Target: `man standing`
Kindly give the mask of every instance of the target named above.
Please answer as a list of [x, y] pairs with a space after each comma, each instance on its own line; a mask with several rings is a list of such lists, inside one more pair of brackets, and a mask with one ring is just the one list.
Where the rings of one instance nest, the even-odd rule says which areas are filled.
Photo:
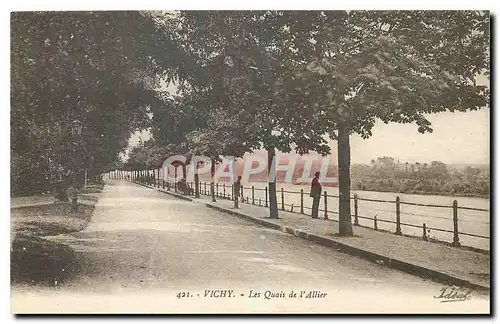
[[311, 183], [310, 197], [314, 198], [313, 199], [312, 212], [311, 216], [316, 219], [318, 218], [318, 214], [320, 198], [321, 198], [322, 187], [319, 181], [320, 172], [316, 172], [313, 179]]

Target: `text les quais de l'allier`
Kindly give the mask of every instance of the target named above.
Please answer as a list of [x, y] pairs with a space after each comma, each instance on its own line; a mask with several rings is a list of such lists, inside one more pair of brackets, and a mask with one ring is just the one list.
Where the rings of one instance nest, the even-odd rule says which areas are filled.
[[245, 293], [237, 292], [233, 290], [216, 290], [210, 289], [199, 292], [201, 293], [187, 291], [179, 292], [175, 295], [178, 299], [187, 298], [195, 298], [199, 297], [206, 298], [233, 298], [237, 297], [254, 298], [269, 300], [274, 299], [300, 298], [315, 299], [323, 299], [327, 297], [328, 293], [317, 290], [304, 290], [296, 291], [292, 290], [286, 294], [283, 290], [278, 291], [266, 290], [261, 291], [251, 290]]

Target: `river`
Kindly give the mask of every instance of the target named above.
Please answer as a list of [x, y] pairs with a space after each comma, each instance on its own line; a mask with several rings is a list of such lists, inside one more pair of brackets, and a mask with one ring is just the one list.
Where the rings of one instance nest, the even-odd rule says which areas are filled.
[[[469, 197], [459, 197], [428, 195], [424, 195], [356, 190], [352, 190], [351, 195], [358, 194], [358, 216], [371, 217], [377, 216], [379, 229], [395, 231], [395, 224], [382, 222], [382, 220], [396, 221], [396, 203], [366, 201], [362, 198], [390, 201], [394, 201], [398, 195], [402, 203], [400, 207], [400, 222], [419, 226], [419, 228], [404, 225], [400, 226], [403, 234], [422, 236], [422, 226], [424, 222], [429, 229], [427, 235], [431, 238], [449, 242], [453, 242], [453, 234], [439, 231], [434, 229], [453, 230], [453, 213], [452, 206], [455, 199], [458, 203], [458, 222], [459, 232], [480, 235], [490, 238], [490, 214], [489, 209], [490, 203], [488, 199]], [[284, 201], [286, 210], [290, 210], [293, 203], [293, 211], [300, 212], [300, 190], [304, 189], [304, 212], [309, 215], [313, 199], [308, 196], [310, 186], [281, 183], [277, 183], [277, 190], [278, 208], [281, 209], [281, 189], [284, 189]], [[243, 183], [244, 189], [244, 197], [248, 197], [251, 204], [252, 200], [251, 185], [255, 188], [254, 193], [255, 203], [264, 205], [265, 197], [265, 188], [268, 184], [264, 182], [256, 182], [252, 183]], [[490, 240], [466, 235], [460, 233], [459, 238], [462, 245], [474, 247], [486, 250], [490, 250]], [[327, 201], [329, 218], [338, 219], [338, 197], [328, 197]], [[338, 196], [339, 192], [337, 187], [322, 187], [327, 191], [327, 195]], [[359, 225], [374, 227], [374, 220], [359, 218]], [[405, 205], [404, 202], [434, 205], [450, 206], [448, 208]], [[484, 209], [489, 211], [460, 210], [460, 207], [468, 207]], [[321, 198], [320, 210], [324, 210], [324, 197]], [[230, 193], [230, 183], [226, 182], [226, 193]], [[351, 214], [354, 214], [354, 200], [352, 199]], [[219, 187], [219, 193], [223, 191], [221, 181]], [[324, 212], [320, 212], [321, 217]]]

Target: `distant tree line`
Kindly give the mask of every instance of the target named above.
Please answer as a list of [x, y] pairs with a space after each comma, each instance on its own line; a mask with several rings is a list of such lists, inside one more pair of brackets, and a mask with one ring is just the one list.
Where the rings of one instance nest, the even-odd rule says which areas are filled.
[[352, 166], [352, 180], [356, 189], [373, 191], [396, 192], [418, 194], [452, 195], [481, 197], [488, 198], [490, 190], [490, 176], [488, 167], [477, 167], [467, 166], [461, 169], [452, 169], [447, 165], [440, 161], [432, 161], [429, 163], [422, 163], [418, 162], [412, 163], [404, 162], [403, 164], [391, 157], [380, 157], [372, 160], [370, 165], [356, 164]]

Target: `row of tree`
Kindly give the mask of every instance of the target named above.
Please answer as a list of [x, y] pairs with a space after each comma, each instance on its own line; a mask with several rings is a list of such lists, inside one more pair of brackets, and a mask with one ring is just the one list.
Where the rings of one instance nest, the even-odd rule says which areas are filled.
[[370, 165], [355, 164], [352, 168], [351, 179], [355, 184], [356, 188], [362, 190], [428, 194], [462, 195], [482, 197], [487, 198], [490, 192], [489, 179], [489, 169], [469, 166], [459, 169], [451, 167], [440, 161], [433, 161], [430, 163], [397, 163], [393, 157], [381, 157], [372, 160]]
[[386, 156], [371, 160], [370, 166], [361, 165], [357, 165], [356, 175], [361, 176], [370, 176], [390, 178], [407, 178], [411, 177], [422, 178], [450, 179], [465, 180], [476, 180], [480, 179], [485, 180], [489, 179], [489, 167], [485, 166], [481, 167], [476, 167], [469, 165], [459, 168], [448, 165], [440, 161], [431, 161], [431, 163], [422, 163], [418, 162], [412, 163], [401, 163], [390, 157]]
[[[202, 154], [216, 161], [221, 155], [238, 157], [255, 149], [266, 149], [268, 153], [268, 172], [274, 173], [275, 165], [272, 161], [276, 151], [306, 153], [312, 151], [329, 154], [328, 136], [338, 142], [340, 235], [351, 235], [350, 208], [350, 135], [356, 133], [368, 139], [377, 118], [384, 122], [415, 123], [421, 133], [433, 131], [426, 115], [433, 112], [478, 109], [489, 104], [489, 89], [474, 82], [478, 74], [489, 74], [489, 13], [474, 11], [387, 11], [187, 11], [172, 13], [88, 13], [77, 19], [65, 13], [55, 18], [45, 12], [41, 15], [71, 25], [57, 26], [50, 20], [44, 22], [42, 28], [52, 28], [49, 40], [37, 39], [38, 48], [57, 69], [50, 71], [56, 81], [44, 90], [59, 94], [48, 102], [35, 103], [36, 107], [49, 110], [56, 116], [63, 107], [82, 107], [80, 111], [97, 107], [95, 117], [88, 125], [103, 125], [96, 137], [109, 131], [112, 135], [97, 147], [114, 146], [101, 151], [115, 154], [133, 127], [141, 128], [135, 121], [149, 123], [154, 139], [150, 144], [160, 160], [174, 154], [189, 156]], [[269, 182], [270, 218], [278, 217], [275, 181]], [[179, 91], [173, 95], [158, 86], [158, 82], [175, 83]], [[44, 46], [55, 46], [57, 55], [51, 60], [52, 55]], [[81, 41], [75, 47], [67, 48], [76, 39]], [[75, 62], [71, 57], [77, 55], [84, 62]], [[102, 155], [99, 161], [110, 161]], [[26, 18], [20, 25], [30, 24]], [[23, 67], [31, 64], [28, 58]], [[89, 68], [77, 73], [83, 67]]]
[[445, 178], [449, 176], [449, 172], [446, 164], [440, 161], [431, 161], [431, 164], [418, 162], [412, 163], [401, 163], [393, 158], [385, 156], [376, 159], [372, 159], [369, 167], [366, 173], [368, 173], [374, 176], [400, 178], [416, 177], [433, 178]]
[[[487, 72], [489, 65], [488, 41], [489, 19], [485, 12], [363, 12], [359, 11], [303, 12], [270, 11], [228, 12], [182, 12], [166, 20], [165, 26], [176, 31], [177, 39], [195, 65], [191, 78], [180, 84], [181, 96], [168, 98], [168, 105], [153, 107], [153, 135], [157, 144], [168, 148], [168, 153], [191, 154], [204, 154], [215, 160], [221, 155], [241, 156], [246, 152], [262, 148], [268, 150], [268, 172], [272, 174], [275, 167], [272, 161], [277, 149], [283, 152], [294, 150], [301, 154], [311, 151], [329, 154], [325, 135], [337, 141], [338, 145], [340, 235], [352, 235], [350, 224], [350, 134], [356, 133], [365, 138], [369, 137], [376, 118], [385, 122], [416, 123], [420, 132], [433, 131], [426, 115], [433, 112], [476, 109], [487, 105], [489, 98], [488, 88], [476, 84], [475, 79], [478, 74]], [[271, 218], [278, 217], [275, 184], [272, 180], [269, 184]]]

